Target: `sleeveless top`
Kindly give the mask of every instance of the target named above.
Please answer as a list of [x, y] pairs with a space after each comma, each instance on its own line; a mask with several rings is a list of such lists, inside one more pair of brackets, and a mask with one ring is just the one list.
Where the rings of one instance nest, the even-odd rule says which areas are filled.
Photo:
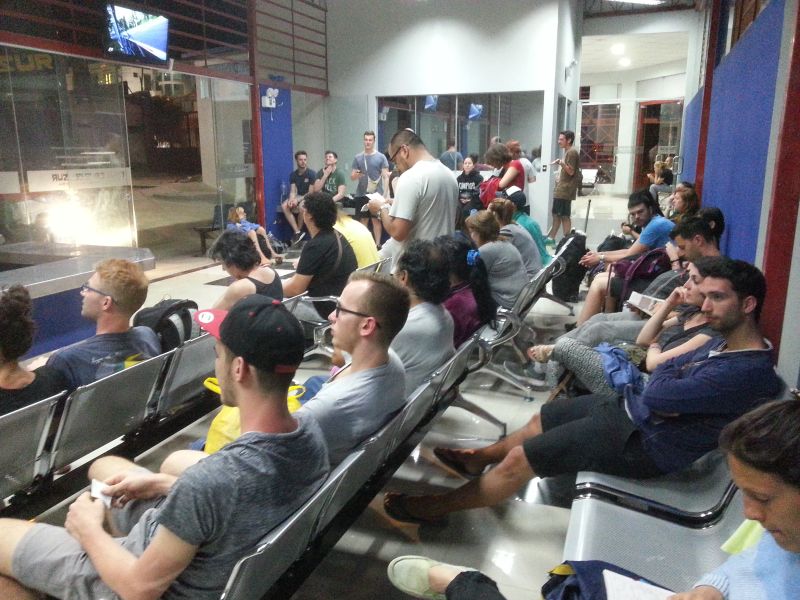
[[256, 289], [255, 294], [265, 296], [280, 300], [283, 299], [283, 292], [281, 279], [275, 270], [271, 269], [274, 274], [274, 278], [272, 282], [268, 284], [264, 283], [261, 281], [251, 277], [247, 277], [246, 279], [253, 283]]

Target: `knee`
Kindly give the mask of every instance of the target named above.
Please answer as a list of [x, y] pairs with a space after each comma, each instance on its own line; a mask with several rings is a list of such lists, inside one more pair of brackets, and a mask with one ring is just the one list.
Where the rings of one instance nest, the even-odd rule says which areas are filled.
[[91, 464], [88, 471], [88, 479], [97, 479], [103, 481], [109, 477], [118, 473], [133, 465], [126, 459], [116, 456], [106, 456], [95, 460]]

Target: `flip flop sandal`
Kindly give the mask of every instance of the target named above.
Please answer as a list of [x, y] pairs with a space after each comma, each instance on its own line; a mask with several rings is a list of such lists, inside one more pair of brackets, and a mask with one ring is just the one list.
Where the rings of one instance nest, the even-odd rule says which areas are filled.
[[408, 497], [406, 494], [394, 493], [389, 493], [385, 494], [383, 506], [386, 514], [391, 518], [397, 521], [422, 525], [443, 525], [446, 521], [444, 517], [419, 517], [411, 514], [407, 508], [405, 502]]

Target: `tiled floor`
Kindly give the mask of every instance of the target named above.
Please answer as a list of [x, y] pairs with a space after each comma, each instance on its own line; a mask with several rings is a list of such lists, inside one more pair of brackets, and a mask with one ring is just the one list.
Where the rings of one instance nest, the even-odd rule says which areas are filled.
[[[382, 491], [293, 597], [298, 600], [397, 598], [408, 597], [393, 589], [385, 575], [386, 566], [391, 559], [402, 554], [423, 554], [447, 562], [479, 568], [498, 581], [502, 590], [510, 600], [526, 600], [537, 596], [549, 569], [560, 562], [569, 514], [568, 510], [538, 503], [537, 483], [533, 482], [514, 499], [493, 508], [479, 509], [451, 515], [446, 526], [440, 527], [401, 525], [388, 519], [381, 508]], [[448, 471], [433, 457], [432, 450], [437, 445], [485, 446], [497, 438], [497, 429], [459, 408], [449, 408], [385, 488], [416, 493], [459, 486], [465, 481]], [[209, 284], [226, 276], [219, 265], [209, 266], [209, 259], [183, 256], [174, 251], [174, 257], [160, 261], [156, 271], [149, 272], [152, 281], [146, 304], [151, 305], [163, 298], [192, 298], [201, 307], [210, 306], [222, 293], [223, 287]], [[524, 424], [540, 407], [546, 392], [535, 392], [533, 402], [524, 401], [522, 391], [478, 373], [469, 377], [462, 387], [463, 395], [506, 422], [510, 431]], [[594, 246], [627, 216], [625, 198], [593, 197], [588, 226], [589, 245]], [[564, 330], [563, 325], [575, 318], [566, 316], [566, 309], [543, 299], [528, 317], [540, 341], [548, 341]], [[210, 421], [210, 416], [177, 435], [169, 442], [140, 460], [153, 469], [169, 451], [185, 447], [192, 440], [202, 436]], [[573, 205], [574, 226], [582, 229], [589, 198], [579, 198]], [[327, 367], [320, 359], [303, 364], [297, 379], [325, 372]], [[64, 517], [62, 508], [47, 515], [46, 520], [57, 523]]]

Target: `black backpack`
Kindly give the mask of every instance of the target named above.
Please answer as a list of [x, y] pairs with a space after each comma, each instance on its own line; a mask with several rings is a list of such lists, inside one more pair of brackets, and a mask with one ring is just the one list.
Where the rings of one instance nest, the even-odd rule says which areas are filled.
[[568, 239], [574, 239], [562, 256], [565, 262], [565, 268], [563, 272], [552, 280], [552, 289], [555, 296], [566, 302], [574, 302], [578, 300], [579, 287], [587, 270], [579, 264], [579, 260], [586, 252], [586, 235], [574, 231], [563, 237], [557, 247], [557, 251], [561, 249]]
[[163, 299], [151, 307], [142, 309], [134, 315], [133, 326], [145, 326], [154, 330], [161, 344], [161, 352], [166, 352], [180, 346], [186, 341], [199, 335], [199, 327], [193, 322], [193, 315], [198, 309], [197, 303], [191, 300], [171, 299]]

